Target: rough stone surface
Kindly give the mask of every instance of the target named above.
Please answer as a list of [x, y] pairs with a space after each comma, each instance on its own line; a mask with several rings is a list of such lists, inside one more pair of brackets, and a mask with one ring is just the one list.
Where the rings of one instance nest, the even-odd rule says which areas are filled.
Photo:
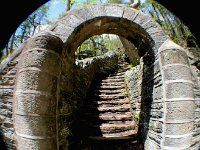
[[198, 150], [200, 146], [200, 114], [199, 115], [200, 109], [200, 71], [198, 65], [198, 63], [200, 59], [200, 54], [199, 49], [194, 48], [192, 49], [188, 49], [187, 53], [189, 57], [189, 61], [190, 67], [192, 74], [192, 80], [194, 84], [194, 88], [195, 106], [195, 112], [194, 116], [195, 120], [194, 121], [193, 138], [193, 147], [191, 147], [195, 150]]
[[[140, 63], [140, 65], [134, 67], [129, 71], [126, 72], [126, 76], [125, 77], [131, 103], [132, 103], [132, 107], [134, 114], [135, 119], [139, 121], [140, 125], [139, 132], [141, 132], [144, 144], [146, 149], [152, 149], [150, 148], [158, 149], [160, 148], [159, 144], [160, 145], [163, 138], [162, 136], [163, 128], [163, 122], [157, 121], [156, 120], [162, 119], [164, 114], [163, 108], [163, 104], [156, 101], [158, 101], [162, 102], [163, 94], [162, 87], [162, 83], [159, 74], [160, 71], [158, 66], [156, 64], [149, 67], [145, 64], [148, 62], [143, 62], [145, 58], [141, 58]], [[157, 70], [154, 75], [153, 70]]]
[[0, 138], [3, 138], [1, 142], [2, 142], [1, 144], [2, 148], [4, 146], [8, 148], [9, 150], [13, 150], [16, 149], [15, 144], [15, 138], [13, 125], [12, 110], [13, 105], [12, 107], [13, 92], [15, 83], [16, 73], [16, 67], [18, 63], [18, 61], [14, 60], [16, 61], [10, 61], [12, 62], [8, 63], [7, 67], [4, 68], [3, 72], [1, 72], [0, 77], [0, 118], [0, 134], [2, 137]]

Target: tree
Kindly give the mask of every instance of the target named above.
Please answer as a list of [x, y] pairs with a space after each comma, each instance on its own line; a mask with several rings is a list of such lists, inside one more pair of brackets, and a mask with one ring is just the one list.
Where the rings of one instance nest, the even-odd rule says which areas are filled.
[[163, 6], [154, 0], [146, 0], [146, 2], [141, 6], [143, 10], [152, 15], [152, 16], [161, 26], [169, 35], [173, 40], [182, 46], [184, 46], [188, 45], [188, 40], [192, 40], [194, 45], [195, 45], [195, 39], [194, 37], [188, 28], [189, 27], [186, 27], [182, 21], [172, 13]]
[[76, 1], [72, 0], [63, 0], [66, 1], [67, 6], [66, 7], [66, 11], [69, 11], [74, 3]]
[[15, 48], [16, 48], [27, 39], [35, 34], [39, 32], [40, 28], [37, 27], [41, 26], [41, 25], [46, 23], [47, 16], [47, 12], [49, 8], [49, 5], [47, 4], [41, 7], [33, 13], [23, 22], [22, 23], [12, 35], [8, 43], [5, 48], [5, 55], [8, 56], [10, 52], [11, 54]]

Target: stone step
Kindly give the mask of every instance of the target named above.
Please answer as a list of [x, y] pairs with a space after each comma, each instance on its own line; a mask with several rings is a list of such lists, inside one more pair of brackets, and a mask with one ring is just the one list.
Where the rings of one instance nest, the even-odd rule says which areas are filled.
[[109, 113], [111, 112], [107, 113], [97, 114], [95, 116], [94, 112], [93, 114], [87, 113], [86, 115], [89, 117], [96, 119], [105, 120], [103, 121], [107, 120], [106, 121], [112, 120], [116, 120], [120, 121], [125, 120], [132, 120], [132, 114], [130, 112], [122, 113], [123, 112], [117, 113]]
[[125, 104], [129, 104], [129, 100], [126, 98], [122, 99], [112, 100], [107, 101], [109, 100], [102, 100], [100, 101], [96, 100], [96, 102], [93, 98], [92, 104], [95, 105], [95, 104], [98, 105], [107, 104], [114, 105]]
[[119, 73], [125, 74], [126, 71], [130, 69], [120, 69], [116, 72]]
[[126, 131], [117, 133], [108, 134], [104, 134], [100, 136], [90, 136], [87, 138], [94, 140], [109, 140], [107, 139], [114, 140], [114, 139], [119, 140], [126, 139], [135, 138], [136, 134], [137, 134], [137, 130], [130, 130]]
[[18, 69], [14, 68], [12, 69], [8, 72], [5, 73], [8, 75], [16, 75], [17, 71], [17, 70]]
[[92, 105], [88, 107], [91, 109], [94, 109], [99, 111], [102, 112], [121, 112], [130, 111], [130, 104], [122, 104], [118, 106], [113, 106], [103, 105], [96, 107]]
[[100, 89], [101, 90], [110, 90], [123, 89], [125, 88], [125, 85], [111, 86], [101, 85], [99, 85], [95, 87], [96, 90]]
[[137, 130], [131, 129], [133, 130], [123, 131], [125, 132], [114, 133], [108, 134], [110, 133], [106, 134], [103, 134], [102, 137], [111, 138], [117, 138], [129, 136], [136, 135], [137, 134]]
[[124, 76], [125, 72], [119, 72], [121, 73], [115, 72], [117, 73], [110, 74], [109, 77], [116, 76]]
[[121, 68], [125, 67], [129, 67], [130, 65], [129, 64], [121, 63], [122, 64], [118, 64], [118, 68], [120, 68], [123, 67]]
[[135, 129], [136, 125], [134, 121], [129, 121], [129, 124], [120, 123], [116, 124], [103, 123], [100, 125], [89, 124], [90, 127], [91, 125], [91, 127], [100, 129], [102, 132], [102, 133], [106, 133], [111, 132], [109, 133], [113, 132], [117, 132], [126, 130]]
[[98, 90], [94, 90], [94, 93], [102, 95], [103, 94], [109, 94], [107, 95], [112, 94], [118, 94], [123, 92], [123, 89], [107, 90], [105, 89], [106, 90], [100, 89]]
[[124, 79], [124, 75], [113, 75], [111, 76], [106, 77], [103, 79]]
[[101, 83], [107, 83], [120, 82], [124, 82], [124, 79], [102, 79]]
[[0, 89], [14, 89], [14, 86], [13, 85], [9, 86], [11, 85], [2, 85], [1, 84]]
[[124, 81], [122, 82], [108, 82], [98, 83], [97, 86], [124, 86], [125, 82]]
[[109, 134], [113, 133], [117, 133], [126, 131], [135, 129], [137, 128], [135, 122], [133, 121], [128, 121], [130, 122], [129, 124], [125, 124], [121, 123], [115, 124], [103, 123], [98, 125], [89, 123], [87, 122], [84, 124], [82, 124], [84, 129], [90, 130], [90, 133], [88, 134], [92, 135], [96, 135], [109, 133]]
[[17, 65], [18, 63], [18, 61], [12, 61], [7, 64], [8, 67]]
[[10, 71], [16, 67], [14, 66], [10, 66], [9, 68], [8, 66], [8, 71]]
[[109, 93], [109, 95], [105, 95], [104, 93], [104, 95], [100, 95], [95, 93], [93, 96], [90, 97], [93, 99], [105, 99], [103, 100], [107, 99], [106, 100], [118, 99], [122, 99], [126, 97], [126, 95], [122, 94], [117, 94], [113, 95], [115, 94], [110, 95]]
[[16, 75], [3, 75], [2, 78], [3, 80], [5, 78], [12, 79], [16, 77]]
[[126, 69], [127, 70], [131, 68], [130, 66], [125, 65], [122, 65], [118, 66], [117, 72], [119, 69]]

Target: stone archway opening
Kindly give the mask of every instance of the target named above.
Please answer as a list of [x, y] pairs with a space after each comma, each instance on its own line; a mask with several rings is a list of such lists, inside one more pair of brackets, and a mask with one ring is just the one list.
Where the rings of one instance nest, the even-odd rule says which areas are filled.
[[[107, 52], [103, 54], [99, 55], [95, 57], [91, 57], [84, 59], [76, 59], [75, 63], [77, 67], [80, 65], [84, 68], [90, 68], [90, 74], [86, 70], [88, 69], [82, 69], [81, 71], [87, 74], [80, 77], [84, 79], [88, 75], [92, 74], [90, 78], [87, 78], [90, 83], [87, 91], [85, 96], [80, 99], [81, 103], [78, 110], [74, 115], [74, 118], [70, 129], [71, 133], [69, 140], [69, 150], [78, 149], [82, 149], [86, 148], [91, 149], [132, 149], [143, 145], [138, 142], [139, 136], [138, 132], [139, 120], [136, 121], [136, 115], [135, 113], [136, 109], [131, 106], [134, 105], [135, 107], [134, 101], [130, 100], [128, 87], [126, 87], [125, 79], [125, 75], [126, 71], [133, 67], [139, 59], [136, 48], [127, 40], [123, 39], [123, 43], [119, 40], [123, 38], [121, 37], [116, 41], [121, 43], [111, 49]], [[124, 44], [129, 47], [129, 51], [122, 46]], [[125, 57], [125, 54], [129, 56], [132, 54], [132, 59]], [[116, 36], [112, 35], [112, 38], [116, 40]], [[137, 107], [138, 110], [140, 110], [140, 103]], [[111, 36], [105, 34], [102, 36]], [[78, 51], [80, 52], [80, 48]]]
[[[82, 106], [82, 99], [86, 94], [96, 70], [95, 66], [87, 67], [95, 61], [85, 64], [86, 68], [85, 73], [81, 72], [74, 67], [74, 53], [80, 44], [89, 37], [105, 33], [118, 35], [133, 43], [138, 50], [138, 54], [143, 60], [140, 67], [128, 74], [128, 78], [130, 91], [138, 93], [131, 95], [131, 100], [135, 102], [135, 109], [141, 113], [138, 117], [140, 124], [138, 131], [146, 149], [187, 149], [193, 145], [192, 136], [194, 117], [194, 97], [190, 71], [188, 65], [188, 58], [183, 48], [172, 42], [150, 16], [146, 15], [142, 12], [123, 5], [95, 5], [90, 7], [71, 11], [44, 32], [29, 39], [23, 46], [19, 61], [18, 70], [14, 94], [13, 105], [13, 110], [14, 126], [16, 137], [17, 149], [46, 149], [50, 150], [61, 149], [68, 149], [69, 143], [70, 127], [73, 121], [74, 113]], [[186, 94], [180, 86], [185, 86]], [[181, 131], [179, 127], [188, 127]], [[140, 70], [138, 75], [136, 70]]]
[[[153, 64], [155, 60], [154, 56], [155, 56], [153, 49], [154, 43], [151, 41], [153, 41], [150, 37], [146, 31], [136, 24], [130, 25], [130, 21], [129, 21], [125, 19], [120, 20], [119, 18], [113, 17], [99, 17], [85, 22], [79, 26], [79, 28], [75, 30], [75, 33], [72, 33], [70, 38], [69, 36], [69, 41], [66, 42], [66, 54], [67, 58], [62, 58], [66, 60], [66, 67], [63, 63], [63, 69], [64, 69], [68, 68], [69, 69], [64, 71], [68, 74], [60, 73], [64, 76], [69, 76], [69, 72], [73, 70], [74, 59], [70, 60], [70, 58], [73, 58], [74, 52], [79, 46], [82, 42], [94, 35], [109, 34], [113, 34], [117, 35], [126, 40], [130, 44], [135, 45], [135, 49], [137, 46], [137, 51], [131, 53], [141, 57], [145, 54], [144, 60], [144, 64], [150, 68], [149, 71], [148, 76], [149, 76], [153, 77], [152, 70], [153, 70], [152, 65]], [[85, 94], [88, 90], [90, 86], [90, 85], [95, 77], [95, 75], [99, 73], [94, 66], [89, 69], [93, 70], [91, 69], [95, 70], [90, 72], [88, 76], [90, 78], [86, 77], [87, 82], [89, 79], [89, 83], [84, 83], [84, 81], [79, 83], [75, 83], [76, 85], [80, 85], [80, 87], [75, 87], [71, 88], [76, 90], [81, 87], [82, 87], [81, 84], [85, 85], [83, 91], [79, 90], [79, 96], [82, 91], [84, 96], [79, 97], [78, 100], [79, 99], [76, 105], [77, 105], [78, 109], [81, 109], [83, 99], [86, 95]], [[147, 78], [146, 72], [144, 73], [145, 77], [140, 79], [143, 84], [144, 85], [140, 85], [142, 88], [142, 92], [145, 85], [144, 84], [145, 80], [149, 80]], [[153, 84], [149, 84], [149, 89], [150, 89], [148, 94], [152, 94]], [[142, 137], [140, 132], [140, 135], [137, 131], [133, 134], [134, 136], [138, 133], [137, 137], [141, 139]], [[139, 110], [141, 110], [141, 102], [139, 102], [137, 108]], [[84, 130], [88, 128], [80, 128], [79, 130], [81, 135], [81, 130]], [[84, 78], [84, 76], [81, 76], [81, 73], [78, 73], [80, 78]], [[141, 118], [140, 113], [138, 113], [138, 118]], [[72, 75], [73, 79], [76, 75], [72, 73]], [[149, 121], [147, 118], [146, 123], [147, 125]], [[151, 105], [151, 101], [148, 101], [149, 105]], [[145, 113], [145, 114], [150, 115], [150, 111], [149, 109], [149, 114]], [[73, 98], [76, 99], [73, 101], [77, 101], [77, 98]], [[74, 80], [71, 78], [67, 80]], [[87, 130], [90, 132], [91, 128]], [[77, 143], [74, 144], [78, 147]], [[103, 62], [105, 63], [105, 67], [107, 62]], [[142, 127], [141, 126], [139, 130], [141, 130]], [[134, 101], [131, 103], [135, 103]], [[79, 128], [81, 125], [77, 127]], [[119, 137], [117, 138], [121, 140]], [[141, 93], [140, 95], [137, 96], [141, 96]], [[142, 118], [140, 121], [143, 120]], [[100, 116], [99, 113], [98, 116]], [[64, 93], [67, 91], [63, 92]], [[123, 140], [123, 135], [122, 138]]]

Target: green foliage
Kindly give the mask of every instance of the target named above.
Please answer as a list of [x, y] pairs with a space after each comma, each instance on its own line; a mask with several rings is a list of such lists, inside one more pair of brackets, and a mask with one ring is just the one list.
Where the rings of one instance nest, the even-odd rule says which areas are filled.
[[[182, 46], [192, 46], [196, 47], [197, 46], [193, 35], [186, 25], [177, 17], [163, 6], [156, 1], [154, 0], [146, 0], [146, 2], [141, 5], [141, 8], [148, 13], [152, 15], [153, 19], [155, 19], [161, 26], [168, 35], [177, 43]], [[193, 45], [189, 45], [188, 42], [189, 40], [192, 41]]]
[[119, 48], [123, 47], [121, 42], [117, 36], [108, 34], [102, 34], [104, 35], [100, 35], [94, 36], [83, 42], [79, 47], [75, 53], [76, 58], [78, 59], [82, 59], [90, 57], [99, 56], [104, 54], [109, 51], [116, 50]]
[[27, 39], [40, 31], [40, 25], [46, 24], [47, 22], [47, 12], [49, 8], [49, 4], [47, 3], [35, 11], [30, 15], [28, 17], [17, 29], [10, 38], [8, 43], [7, 44], [5, 49], [3, 50], [4, 52], [7, 51], [6, 54], [7, 55], [13, 51], [15, 49], [22, 43]]
[[122, 89], [121, 92], [123, 95], [127, 96], [128, 94], [128, 90], [125, 88], [126, 89]]
[[136, 113], [135, 111], [134, 116], [134, 120], [136, 123], [137, 125], [140, 121], [140, 113]]
[[197, 76], [200, 77], [200, 73], [198, 73]]
[[121, 4], [122, 2], [122, 0], [108, 0], [108, 3], [116, 3]]
[[6, 54], [5, 56], [4, 54], [0, 56], [0, 63], [6, 58]]

